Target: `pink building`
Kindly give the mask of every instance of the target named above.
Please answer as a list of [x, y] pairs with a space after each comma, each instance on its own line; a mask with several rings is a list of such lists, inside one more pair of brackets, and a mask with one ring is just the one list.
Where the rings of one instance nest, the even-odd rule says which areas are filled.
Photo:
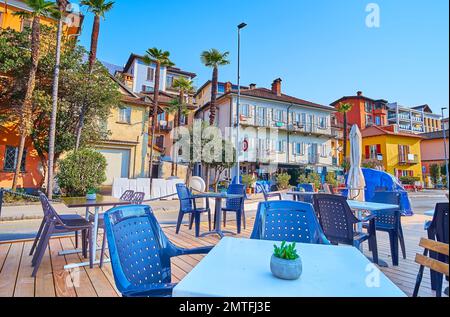
[[[445, 164], [445, 149], [443, 133], [441, 130], [437, 132], [433, 132], [427, 133], [420, 135], [424, 138], [422, 141], [421, 146], [422, 166], [424, 170], [424, 175], [425, 177], [430, 175], [430, 165], [437, 164], [441, 165]], [[447, 142], [447, 157], [449, 154], [449, 149], [448, 145], [449, 139], [449, 130], [446, 130]]]

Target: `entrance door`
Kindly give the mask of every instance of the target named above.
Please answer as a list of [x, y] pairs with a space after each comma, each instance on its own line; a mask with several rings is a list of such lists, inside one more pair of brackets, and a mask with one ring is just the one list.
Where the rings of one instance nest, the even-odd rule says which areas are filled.
[[129, 178], [130, 162], [130, 150], [108, 149], [102, 149], [98, 151], [105, 156], [107, 162], [107, 166], [106, 173], [107, 179], [103, 185], [108, 186], [112, 186], [114, 178]]

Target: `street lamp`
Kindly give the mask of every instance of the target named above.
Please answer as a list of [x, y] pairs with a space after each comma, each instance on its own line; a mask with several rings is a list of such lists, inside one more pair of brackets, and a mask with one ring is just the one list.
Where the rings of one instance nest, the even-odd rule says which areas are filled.
[[247, 25], [246, 23], [242, 23], [237, 26], [238, 32], [238, 57], [237, 84], [238, 88], [237, 105], [237, 118], [236, 131], [237, 129], [236, 136], [236, 166], [235, 175], [237, 184], [240, 184], [240, 164], [239, 160], [241, 148], [240, 147], [240, 112], [240, 98], [241, 94], [240, 77], [240, 33], [241, 29], [245, 28]]
[[[449, 189], [449, 169], [447, 151], [447, 145], [446, 134], [446, 130], [443, 124], [442, 123], [442, 127], [444, 139], [444, 144], [445, 162], [446, 169], [447, 185], [447, 189]], [[442, 114], [442, 120], [444, 120], [444, 111], [448, 109], [446, 107], [442, 107], [444, 108], [441, 108]]]

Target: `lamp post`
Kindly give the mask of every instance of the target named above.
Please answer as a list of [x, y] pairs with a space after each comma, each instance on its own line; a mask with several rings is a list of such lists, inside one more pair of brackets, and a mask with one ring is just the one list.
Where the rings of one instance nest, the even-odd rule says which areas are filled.
[[[442, 125], [443, 134], [444, 140], [444, 144], [445, 162], [446, 171], [447, 183], [447, 189], [449, 189], [449, 168], [447, 150], [447, 143], [446, 134], [446, 130], [443, 124]], [[448, 109], [446, 107], [442, 107], [444, 108], [441, 108], [442, 114], [442, 121], [444, 118], [444, 111]]]
[[238, 88], [237, 105], [237, 109], [236, 140], [236, 168], [235, 172], [236, 182], [238, 184], [240, 184], [240, 164], [239, 160], [241, 148], [240, 147], [240, 98], [241, 94], [240, 79], [240, 33], [241, 29], [245, 28], [247, 25], [246, 23], [242, 23], [237, 26], [238, 32], [238, 57], [237, 84]]

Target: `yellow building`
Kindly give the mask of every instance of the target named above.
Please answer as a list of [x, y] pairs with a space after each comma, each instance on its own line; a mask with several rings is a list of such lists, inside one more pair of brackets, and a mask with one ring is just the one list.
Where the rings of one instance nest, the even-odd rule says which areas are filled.
[[377, 160], [382, 162], [384, 167], [387, 172], [399, 178], [408, 176], [415, 177], [422, 179], [421, 154], [421, 143], [422, 137], [412, 134], [404, 133], [396, 131], [394, 126], [381, 127], [373, 126], [362, 131], [363, 141], [363, 160]]
[[[31, 20], [22, 18], [18, 16], [14, 15], [14, 13], [22, 11], [28, 12], [32, 11], [24, 1], [20, 0], [9, 0], [5, 1], [0, 1], [0, 28], [7, 29], [5, 28], [10, 28], [20, 32], [26, 27], [31, 27]], [[70, 25], [66, 23], [64, 25], [64, 36], [78, 36], [81, 30], [83, 19], [83, 15], [80, 13], [75, 13], [70, 15]], [[41, 17], [41, 24], [49, 26], [56, 25], [56, 20], [52, 18], [48, 17]]]
[[152, 104], [150, 98], [133, 93], [129, 88], [113, 77], [110, 77], [119, 85], [119, 89], [122, 95], [121, 104], [113, 108], [106, 123], [104, 123], [104, 128], [111, 133], [107, 139], [102, 141], [95, 145], [96, 149], [105, 156], [108, 164], [107, 169], [107, 179], [104, 184], [105, 189], [110, 189], [113, 183], [114, 178], [128, 178], [132, 179], [149, 177], [149, 128], [148, 121], [150, 109], [152, 109]]

